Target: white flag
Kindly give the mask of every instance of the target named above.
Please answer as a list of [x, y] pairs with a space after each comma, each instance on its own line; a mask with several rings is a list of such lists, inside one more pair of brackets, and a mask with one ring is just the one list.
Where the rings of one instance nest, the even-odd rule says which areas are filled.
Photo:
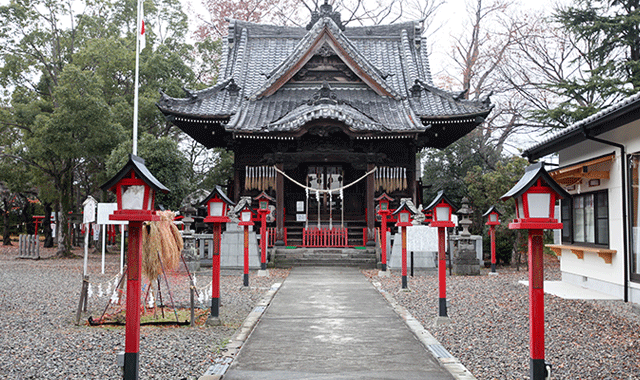
[[143, 5], [143, 0], [139, 0], [139, 23], [137, 33], [138, 42], [140, 47], [140, 51], [141, 51], [146, 47], [145, 28], [144, 16]]

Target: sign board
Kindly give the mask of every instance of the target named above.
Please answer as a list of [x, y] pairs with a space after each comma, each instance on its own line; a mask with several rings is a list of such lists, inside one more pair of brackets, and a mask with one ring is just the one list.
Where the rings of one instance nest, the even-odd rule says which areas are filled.
[[109, 220], [109, 216], [117, 209], [117, 203], [98, 203], [97, 219], [97, 223], [101, 225], [106, 224], [115, 224], [119, 225], [124, 224], [128, 224], [128, 221], [115, 221]]
[[95, 222], [96, 218], [96, 209], [97, 201], [91, 196], [89, 196], [83, 203], [84, 208], [83, 211], [83, 222], [84, 224], [91, 223]]
[[438, 252], [438, 228], [426, 226], [415, 225], [407, 228], [407, 251], [422, 252]]
[[308, 219], [307, 218], [306, 214], [296, 214], [296, 221], [299, 222], [304, 222]]
[[304, 201], [297, 201], [296, 204], [296, 211], [299, 212], [304, 212]]

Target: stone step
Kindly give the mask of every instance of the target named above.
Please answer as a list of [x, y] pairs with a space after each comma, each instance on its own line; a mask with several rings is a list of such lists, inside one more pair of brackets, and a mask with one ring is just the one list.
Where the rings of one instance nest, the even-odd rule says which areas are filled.
[[371, 249], [359, 249], [347, 248], [343, 249], [337, 248], [300, 248], [296, 249], [276, 249], [274, 256], [274, 262], [277, 267], [306, 266], [348, 266], [366, 268], [376, 268], [377, 260], [375, 250]]

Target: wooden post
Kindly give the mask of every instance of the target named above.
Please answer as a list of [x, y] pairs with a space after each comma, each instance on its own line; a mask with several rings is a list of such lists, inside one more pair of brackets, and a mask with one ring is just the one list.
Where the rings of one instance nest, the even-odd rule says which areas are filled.
[[83, 282], [82, 284], [80, 298], [76, 316], [76, 325], [79, 325], [82, 312], [87, 310], [87, 306], [88, 302], [87, 298], [88, 294], [87, 295], [88, 290], [89, 278], [88, 276], [83, 276]]
[[221, 240], [221, 223], [214, 221], [213, 225], [212, 270], [212, 287], [211, 314], [211, 318], [219, 318], [220, 290], [220, 262]]
[[543, 230], [539, 229], [530, 229], [528, 238], [529, 264], [529, 287], [530, 309], [530, 379], [535, 380], [544, 380], [546, 371], [545, 364], [545, 347], [544, 342], [545, 338], [544, 321], [544, 293], [543, 240]]
[[139, 356], [140, 326], [140, 299], [141, 291], [140, 287], [141, 273], [141, 260], [142, 242], [141, 235], [142, 221], [129, 221], [129, 242], [127, 260], [127, 286], [126, 309], [125, 346], [124, 369], [124, 380], [138, 380]]
[[[367, 218], [367, 239], [366, 246], [375, 246], [375, 208], [374, 201], [375, 195], [374, 182], [375, 178], [373, 174], [366, 177], [366, 193], [365, 197]], [[374, 163], [367, 163], [367, 172], [368, 172], [374, 169], [375, 165]]]
[[439, 317], [447, 317], [446, 292], [446, 263], [445, 248], [446, 244], [445, 235], [445, 227], [438, 227], [438, 251], [439, 261], [438, 265], [439, 283]]
[[193, 286], [194, 285], [191, 285], [190, 290], [190, 327], [193, 327], [195, 322], [195, 290]]
[[[284, 176], [279, 172], [277, 172], [276, 179], [276, 239], [275, 246], [285, 246], [284, 227]], [[283, 163], [277, 163], [276, 166], [280, 171], [284, 171], [284, 167]]]
[[495, 234], [495, 226], [491, 225], [490, 228], [491, 249], [491, 273], [496, 273], [496, 255]]
[[401, 229], [402, 249], [402, 289], [407, 289], [407, 236], [406, 238], [407, 231], [407, 227], [402, 225]]
[[243, 285], [246, 287], [250, 286], [249, 285], [249, 226], [245, 224], [244, 229], [244, 266]]

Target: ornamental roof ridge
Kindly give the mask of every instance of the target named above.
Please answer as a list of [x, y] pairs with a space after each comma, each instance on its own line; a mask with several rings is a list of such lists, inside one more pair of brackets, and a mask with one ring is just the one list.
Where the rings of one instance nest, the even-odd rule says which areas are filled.
[[311, 19], [309, 23], [306, 27], [307, 30], [310, 30], [320, 19], [324, 18], [328, 18], [332, 19], [339, 28], [344, 31], [345, 27], [341, 20], [341, 16], [340, 12], [334, 12], [331, 4], [329, 4], [327, 0], [325, 0], [324, 4], [320, 6], [320, 11], [314, 11], [311, 15]]
[[[344, 62], [343, 53], [351, 58], [358, 67], [356, 71], [361, 71], [385, 91], [388, 96], [401, 100], [401, 96], [385, 81], [389, 74], [384, 73], [368, 60], [349, 39], [336, 24], [333, 19], [325, 17], [320, 21], [316, 22], [311, 29], [298, 43], [289, 55], [269, 73], [264, 75], [268, 78], [249, 98], [254, 99], [270, 95], [283, 85], [282, 81], [283, 77], [286, 82], [296, 73], [305, 62], [311, 58], [310, 51], [328, 42], [331, 47]], [[333, 46], [334, 42], [338, 46]], [[342, 52], [335, 50], [344, 50]], [[366, 79], [361, 77], [367, 83]]]
[[482, 99], [478, 100], [472, 100], [464, 99], [464, 97], [468, 91], [468, 89], [466, 89], [457, 93], [449, 92], [431, 85], [420, 79], [416, 79], [413, 86], [410, 89], [412, 97], [419, 96], [419, 92], [423, 90], [423, 89], [431, 93], [451, 102], [474, 105], [483, 108], [484, 110], [493, 108], [492, 104], [491, 106], [490, 97], [494, 94], [491, 92]]
[[416, 66], [415, 65], [412, 52], [409, 43], [407, 30], [403, 29], [401, 33], [402, 48], [403, 60], [403, 66], [407, 67], [408, 75], [407, 77], [408, 81], [408, 88], [413, 81], [419, 79]]
[[159, 89], [159, 93], [161, 94], [161, 99], [156, 103], [159, 105], [164, 105], [172, 103], [189, 103], [194, 101], [199, 98], [200, 95], [209, 95], [207, 94], [218, 92], [227, 86], [232, 79], [233, 78], [227, 78], [227, 79], [214, 85], [204, 89], [200, 90], [193, 90], [186, 87], [182, 87], [182, 90], [185, 92], [186, 98], [178, 98], [167, 95], [162, 89]]
[[247, 50], [248, 33], [246, 28], [242, 28], [240, 40], [237, 49], [237, 54], [235, 58], [235, 62], [232, 76], [237, 83], [244, 83], [244, 78], [246, 74], [246, 70], [243, 69]]

